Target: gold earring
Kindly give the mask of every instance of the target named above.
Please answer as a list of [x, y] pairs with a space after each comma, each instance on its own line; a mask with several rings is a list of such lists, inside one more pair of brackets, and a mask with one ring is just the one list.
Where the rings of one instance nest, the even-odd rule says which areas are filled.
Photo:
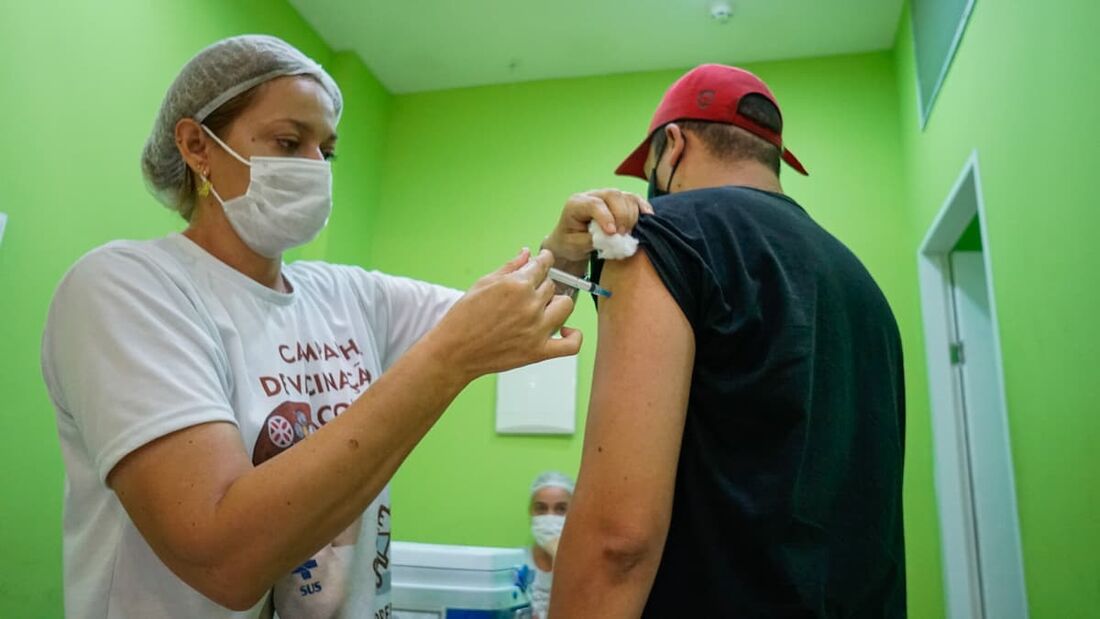
[[201, 176], [202, 180], [197, 191], [200, 198], [206, 198], [210, 195], [212, 186], [208, 178], [206, 173], [202, 173]]

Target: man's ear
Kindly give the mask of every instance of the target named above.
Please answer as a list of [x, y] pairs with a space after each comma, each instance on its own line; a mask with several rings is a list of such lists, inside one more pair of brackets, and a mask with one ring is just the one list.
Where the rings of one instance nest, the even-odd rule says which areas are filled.
[[175, 129], [175, 141], [183, 159], [192, 170], [201, 173], [208, 173], [209, 167], [209, 146], [210, 142], [202, 129], [201, 125], [193, 119], [185, 118], [177, 122]]
[[670, 167], [674, 167], [679, 163], [685, 148], [685, 133], [680, 126], [675, 123], [668, 123], [664, 129], [666, 136], [667, 144], [665, 150]]

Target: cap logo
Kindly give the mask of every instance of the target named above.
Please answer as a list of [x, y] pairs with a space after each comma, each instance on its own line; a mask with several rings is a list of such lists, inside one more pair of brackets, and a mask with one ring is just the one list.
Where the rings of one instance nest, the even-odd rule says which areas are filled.
[[705, 109], [709, 107], [715, 98], [715, 91], [709, 89], [700, 91], [697, 97], [697, 106], [701, 109]]

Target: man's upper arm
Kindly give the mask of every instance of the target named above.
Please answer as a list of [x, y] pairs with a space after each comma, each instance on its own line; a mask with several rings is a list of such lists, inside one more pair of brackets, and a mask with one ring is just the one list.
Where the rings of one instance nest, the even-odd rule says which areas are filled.
[[695, 348], [693, 329], [643, 251], [624, 261], [607, 262], [600, 283], [614, 293], [610, 299], [600, 299], [598, 346], [583, 458], [577, 492], [578, 507], [589, 510], [600, 533], [649, 544], [664, 540], [670, 516], [675, 477], [690, 387]]

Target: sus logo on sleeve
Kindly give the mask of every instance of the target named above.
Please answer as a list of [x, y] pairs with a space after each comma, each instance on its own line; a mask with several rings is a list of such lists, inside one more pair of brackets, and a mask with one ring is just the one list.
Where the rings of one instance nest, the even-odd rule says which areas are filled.
[[265, 420], [257, 438], [253, 451], [253, 465], [258, 465], [299, 442], [318, 429], [312, 420], [312, 409], [308, 403], [300, 402], [284, 402], [274, 409]]

